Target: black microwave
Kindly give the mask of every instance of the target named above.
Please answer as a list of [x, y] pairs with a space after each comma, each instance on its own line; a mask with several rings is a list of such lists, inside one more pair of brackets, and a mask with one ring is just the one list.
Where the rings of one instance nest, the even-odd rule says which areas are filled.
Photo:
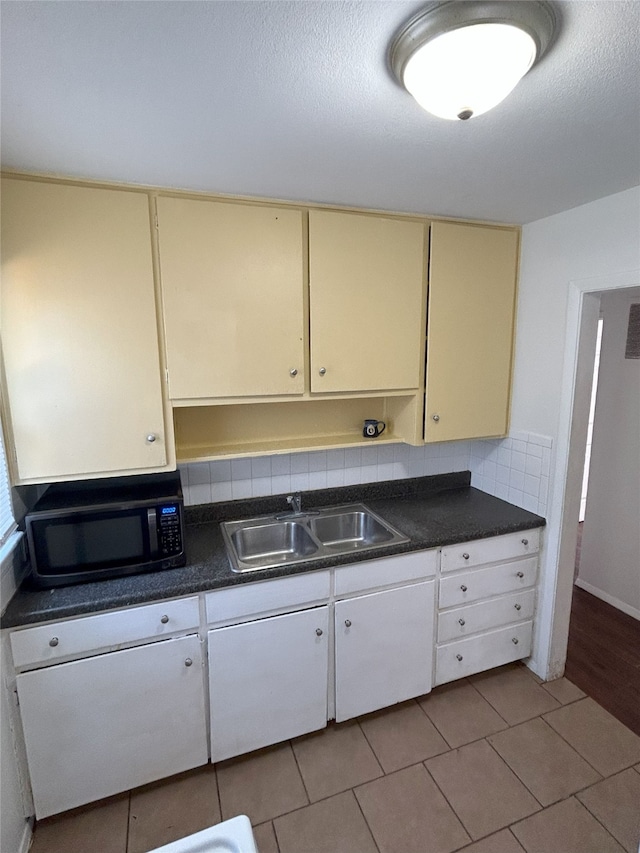
[[24, 519], [31, 564], [31, 582], [38, 587], [52, 587], [182, 566], [186, 561], [184, 546], [183, 500], [179, 472], [53, 484]]

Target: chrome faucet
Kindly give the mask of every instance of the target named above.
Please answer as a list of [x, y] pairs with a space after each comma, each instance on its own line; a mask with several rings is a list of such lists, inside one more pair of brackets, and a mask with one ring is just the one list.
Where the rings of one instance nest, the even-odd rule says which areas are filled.
[[275, 520], [282, 521], [293, 518], [298, 518], [310, 516], [318, 514], [318, 510], [302, 510], [302, 497], [300, 492], [287, 496], [286, 499], [291, 509], [291, 511], [274, 516]]
[[300, 493], [295, 493], [294, 495], [290, 495], [286, 497], [287, 502], [290, 506], [294, 515], [302, 515], [301, 503], [302, 505], [302, 498]]

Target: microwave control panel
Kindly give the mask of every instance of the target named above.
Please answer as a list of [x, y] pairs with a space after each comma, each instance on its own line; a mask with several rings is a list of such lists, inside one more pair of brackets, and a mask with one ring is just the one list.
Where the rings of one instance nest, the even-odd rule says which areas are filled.
[[167, 505], [163, 505], [158, 508], [158, 542], [160, 553], [164, 556], [169, 556], [182, 553], [183, 548], [181, 526], [180, 506], [176, 504]]

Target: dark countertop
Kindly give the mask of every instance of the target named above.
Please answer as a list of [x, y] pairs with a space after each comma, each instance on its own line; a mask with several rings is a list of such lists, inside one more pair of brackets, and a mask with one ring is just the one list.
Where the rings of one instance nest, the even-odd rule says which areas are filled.
[[185, 535], [187, 563], [184, 567], [46, 590], [29, 589], [26, 583], [17, 591], [1, 618], [0, 627], [6, 628], [103, 611], [247, 583], [421, 550], [543, 526], [543, 518], [471, 487], [469, 471], [457, 473], [307, 492], [303, 494], [303, 509], [361, 501], [411, 539], [408, 543], [273, 569], [241, 573], [231, 572], [219, 525], [220, 521], [252, 517], [286, 510], [285, 497], [279, 496], [205, 505], [185, 509]]

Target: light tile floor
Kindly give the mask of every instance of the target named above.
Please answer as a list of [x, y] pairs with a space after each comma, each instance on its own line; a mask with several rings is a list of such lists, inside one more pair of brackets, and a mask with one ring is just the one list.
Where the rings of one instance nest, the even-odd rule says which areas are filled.
[[577, 853], [637, 853], [640, 836], [640, 739], [564, 678], [544, 685], [523, 665], [515, 664], [435, 689], [430, 695], [245, 756], [177, 776], [38, 823], [31, 853], [142, 853], [241, 813], [250, 815], [260, 853]]

